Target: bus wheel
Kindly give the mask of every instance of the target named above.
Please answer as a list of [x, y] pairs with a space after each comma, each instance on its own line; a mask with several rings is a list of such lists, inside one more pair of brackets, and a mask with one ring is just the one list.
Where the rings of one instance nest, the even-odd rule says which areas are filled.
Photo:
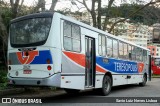
[[147, 77], [144, 73], [143, 78], [141, 83], [138, 84], [143, 87], [144, 86], [145, 86], [147, 81]]
[[78, 94], [80, 90], [74, 89], [64, 89], [66, 93], [71, 94]]
[[112, 82], [110, 77], [106, 75], [105, 77], [104, 75], [104, 77], [101, 90], [101, 94], [104, 96], [108, 95], [110, 93], [112, 86]]

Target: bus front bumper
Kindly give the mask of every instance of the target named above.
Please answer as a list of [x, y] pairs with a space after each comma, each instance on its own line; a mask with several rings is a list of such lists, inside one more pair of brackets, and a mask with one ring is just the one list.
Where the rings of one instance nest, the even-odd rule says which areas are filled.
[[60, 82], [61, 74], [59, 73], [55, 74], [52, 75], [52, 76], [45, 78], [15, 78], [8, 76], [7, 76], [9, 80], [8, 84], [13, 85], [19, 85], [26, 86], [24, 85], [29, 86], [51, 86], [60, 87], [60, 84], [61, 80]]

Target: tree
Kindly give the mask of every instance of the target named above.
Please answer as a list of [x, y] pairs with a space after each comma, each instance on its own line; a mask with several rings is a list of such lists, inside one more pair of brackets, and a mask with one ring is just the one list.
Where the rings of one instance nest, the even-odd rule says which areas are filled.
[[[8, 34], [7, 26], [9, 25], [9, 21], [12, 19], [17, 17], [20, 16], [32, 13], [39, 12], [39, 10], [43, 11], [47, 10], [45, 8], [45, 0], [38, 0], [37, 5], [35, 6], [26, 6], [22, 3], [24, 3], [24, 0], [10, 0], [10, 2], [9, 3], [4, 0], [0, 0], [0, 38], [2, 41], [2, 45], [0, 45], [1, 46], [3, 47], [3, 51], [4, 53], [2, 54], [6, 54], [7, 45]], [[56, 4], [59, 1], [57, 0], [52, 0], [52, 4], [50, 10], [53, 11], [54, 11]], [[5, 59], [5, 63], [7, 63], [6, 60], [6, 56], [4, 57]], [[7, 64], [6, 65], [7, 67]]]
[[[90, 14], [92, 18], [94, 28], [95, 27], [99, 27], [97, 28], [101, 29], [102, 23], [100, 23], [100, 18], [102, 14], [101, 13], [102, 10], [100, 9], [101, 7], [101, 0], [91, 0], [92, 6], [90, 10], [86, 3], [87, 0], [83, 0], [83, 2], [82, 2], [79, 0], [74, 0], [78, 3], [82, 4], [87, 10]], [[151, 5], [156, 4], [160, 2], [160, 0], [151, 0], [150, 2], [146, 3], [143, 7], [139, 8], [132, 12], [127, 15], [128, 16], [123, 19], [121, 19], [117, 21], [111, 25], [110, 29], [108, 29], [109, 34], [112, 30], [113, 30], [115, 25], [121, 22], [123, 22], [127, 20], [127, 19], [132, 17], [145, 8]], [[112, 9], [114, 9], [112, 8], [116, 6], [113, 6], [113, 5], [115, 1], [116, 0], [109, 0], [108, 3], [108, 4], [105, 11], [106, 12], [105, 15], [105, 20], [103, 25], [103, 29], [104, 31], [107, 30], [107, 27], [106, 27], [109, 23], [109, 18], [111, 17], [108, 17], [108, 14], [110, 14]], [[98, 9], [95, 8], [95, 3], [98, 3]], [[136, 0], [137, 3], [141, 3], [141, 0]], [[97, 13], [99, 14], [96, 14], [95, 10], [99, 11]], [[122, 4], [123, 2], [123, 1], [125, 2], [126, 0], [122, 0]], [[97, 21], [96, 19], [97, 16]]]
[[160, 0], [153, 1], [151, 0], [150, 2], [146, 4], [142, 7], [138, 9], [132, 13], [129, 14], [126, 18], [122, 19], [119, 20], [112, 24], [111, 27], [108, 32], [110, 33], [114, 28], [115, 25], [121, 22], [123, 22], [127, 20], [129, 18], [137, 14], [137, 13], [150, 5], [152, 5], [160, 2]]
[[17, 17], [18, 11], [20, 11], [23, 4], [24, 0], [10, 0], [11, 9], [12, 13], [12, 18], [13, 18]]
[[[6, 28], [7, 28], [5, 24], [4, 25], [4, 20], [2, 16], [3, 16], [4, 13], [9, 13], [7, 11], [11, 10], [7, 8], [5, 8], [9, 6], [6, 2], [2, 1], [0, 1], [0, 11], [1, 9], [0, 14], [0, 38], [2, 41], [1, 40], [2, 44], [1, 42], [2, 45], [0, 45], [2, 48], [2, 50], [3, 54], [6, 54], [6, 50], [7, 46], [6, 48], [7, 42], [7, 37], [8, 33]], [[6, 55], [3, 55], [3, 60], [5, 60], [5, 63], [7, 63], [6, 60]]]
[[54, 11], [55, 9], [56, 3], [57, 5], [58, 0], [52, 0], [52, 5], [51, 3], [50, 11]]
[[[79, 3], [84, 5], [84, 6], [90, 14], [92, 18], [93, 23], [93, 27], [97, 27], [97, 22], [95, 8], [95, 4], [97, 0], [92, 0], [91, 4], [91, 8], [90, 10], [86, 3], [86, 0], [83, 0], [82, 2], [78, 0], [74, 0], [77, 1]], [[72, 1], [73, 3], [73, 0]], [[100, 0], [100, 1], [101, 1], [102, 0]], [[76, 4], [76, 3], [75, 2], [75, 4]], [[98, 17], [98, 19], [99, 19], [99, 18]]]
[[34, 10], [34, 12], [45, 11], [45, 0], [38, 0], [38, 2]]
[[0, 3], [0, 38], [2, 41], [2, 45], [0, 45], [2, 48], [4, 56], [4, 57], [3, 61], [4, 59], [7, 67], [7, 62], [6, 55], [8, 40], [8, 29], [7, 29], [9, 25], [9, 21], [12, 19], [18, 17], [16, 16], [20, 16], [29, 13], [27, 12], [29, 7], [27, 7], [23, 5], [24, 1], [25, 0], [10, 0], [10, 3], [6, 2], [4, 1], [6, 0], [1, 0]]

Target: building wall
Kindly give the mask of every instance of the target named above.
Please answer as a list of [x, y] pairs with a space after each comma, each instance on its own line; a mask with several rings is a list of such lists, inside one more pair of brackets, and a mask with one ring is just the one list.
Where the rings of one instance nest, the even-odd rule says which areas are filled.
[[[148, 50], [149, 49], [152, 56], [157, 56], [157, 50], [158, 50], [159, 53], [160, 49], [159, 48], [157, 49], [157, 46], [152, 46], [154, 45], [150, 46], [147, 46]], [[158, 55], [159, 55], [159, 54], [158, 53]]]
[[[152, 35], [151, 34], [148, 26], [141, 24], [137, 25], [132, 23], [125, 22], [123, 27], [121, 24], [121, 27], [125, 28], [123, 32], [124, 33], [119, 33], [118, 36], [124, 39], [132, 42], [138, 45], [145, 47], [147, 47], [147, 44], [148, 36]], [[117, 27], [117, 29], [121, 29], [122, 31], [122, 28]]]
[[160, 46], [159, 48], [158, 46], [156, 52], [157, 50], [156, 55], [156, 56], [160, 56]]

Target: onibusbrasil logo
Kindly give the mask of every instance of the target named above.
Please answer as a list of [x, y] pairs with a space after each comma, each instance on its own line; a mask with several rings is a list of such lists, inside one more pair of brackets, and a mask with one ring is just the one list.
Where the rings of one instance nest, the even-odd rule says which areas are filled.
[[27, 98], [29, 99], [16, 98], [2, 98], [2, 103], [42, 103], [42, 100], [40, 99], [31, 99]]

